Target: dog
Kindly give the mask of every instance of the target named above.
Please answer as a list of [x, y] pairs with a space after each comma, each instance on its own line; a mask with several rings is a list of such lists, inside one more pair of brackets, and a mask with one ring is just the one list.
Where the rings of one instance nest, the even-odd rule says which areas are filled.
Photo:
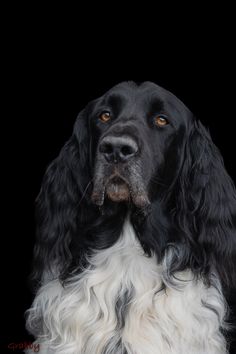
[[225, 287], [236, 283], [236, 196], [234, 184], [225, 169], [221, 155], [204, 126], [176, 96], [154, 83], [124, 82], [115, 86], [101, 97], [89, 103], [76, 120], [73, 133], [57, 157], [47, 169], [36, 204], [37, 238], [34, 254], [34, 270], [32, 278], [36, 295], [32, 306], [27, 312], [27, 330], [35, 336], [40, 353], [87, 354], [224, 354], [228, 352], [227, 329], [228, 308], [222, 291]]

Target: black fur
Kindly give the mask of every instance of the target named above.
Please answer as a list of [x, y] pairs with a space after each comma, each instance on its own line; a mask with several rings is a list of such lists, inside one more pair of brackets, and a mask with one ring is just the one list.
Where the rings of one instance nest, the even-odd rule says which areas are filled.
[[[221, 155], [213, 143], [208, 132], [184, 105], [181, 101], [164, 89], [152, 83], [147, 82], [141, 85], [130, 83], [119, 84], [103, 96], [89, 104], [79, 115], [75, 123], [72, 136], [62, 149], [59, 155], [47, 169], [37, 201], [37, 242], [35, 248], [35, 262], [33, 278], [37, 287], [41, 284], [43, 274], [54, 277], [60, 277], [64, 282], [73, 273], [81, 271], [86, 265], [86, 256], [95, 250], [109, 247], [115, 243], [120, 235], [124, 221], [128, 214], [144, 249], [148, 256], [155, 252], [160, 262], [167, 247], [172, 247], [176, 256], [170, 267], [170, 273], [190, 267], [196, 276], [202, 276], [208, 281], [210, 271], [216, 270], [224, 284], [229, 285], [236, 284], [236, 195], [234, 186], [224, 167]], [[139, 186], [142, 181], [148, 197], [142, 205], [132, 196], [129, 201], [113, 202], [105, 193], [105, 199], [98, 205], [91, 197], [94, 191], [95, 177], [98, 173], [98, 164], [104, 164], [107, 175], [110, 170], [99, 154], [98, 147], [102, 139], [109, 134], [122, 136], [128, 135], [138, 143], [139, 152], [135, 159], [135, 167], [128, 166], [130, 176], [132, 168], [142, 167], [134, 182]], [[165, 115], [171, 123], [164, 127], [154, 126], [154, 118], [160, 114]], [[98, 118], [103, 110], [110, 110], [112, 117], [111, 121], [103, 124]]]

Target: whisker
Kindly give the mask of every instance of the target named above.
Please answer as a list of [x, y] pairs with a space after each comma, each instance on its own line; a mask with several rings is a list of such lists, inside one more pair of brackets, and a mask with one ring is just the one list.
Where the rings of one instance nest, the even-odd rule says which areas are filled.
[[83, 199], [84, 198], [89, 187], [92, 182], [92, 180], [90, 180], [87, 185], [85, 189], [79, 202], [78, 203], [78, 207], [80, 205]]
[[158, 181], [157, 177], [153, 177], [152, 179], [151, 177], [151, 182], [152, 182], [161, 186], [166, 187], [167, 187], [167, 184], [165, 184], [159, 180]]

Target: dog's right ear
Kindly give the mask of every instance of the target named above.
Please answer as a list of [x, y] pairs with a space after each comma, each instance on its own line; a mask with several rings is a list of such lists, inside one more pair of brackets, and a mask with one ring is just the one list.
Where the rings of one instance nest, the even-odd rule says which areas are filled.
[[175, 213], [176, 218], [175, 221], [185, 238], [185, 245], [189, 244], [191, 249], [190, 256], [195, 255], [192, 259], [192, 268], [197, 270], [203, 274], [207, 274], [211, 269], [216, 270], [223, 284], [236, 286], [236, 191], [233, 183], [224, 166], [222, 157], [218, 149], [214, 144], [208, 131], [199, 121], [194, 121], [193, 125], [186, 143], [183, 167], [178, 180], [176, 196], [177, 194]]
[[71, 260], [70, 248], [70, 244], [73, 234], [78, 230], [77, 225], [77, 221], [79, 209], [79, 204], [82, 208], [86, 202], [86, 196], [84, 196], [84, 192], [91, 179], [90, 175], [89, 160], [89, 145], [88, 120], [85, 109], [79, 115], [75, 123], [73, 133], [70, 139], [66, 142], [59, 155], [49, 166], [45, 174], [40, 192], [36, 201], [36, 221], [37, 225], [36, 240], [36, 244], [34, 252], [34, 270], [32, 276], [35, 285], [38, 286], [42, 281], [42, 276], [51, 277], [60, 274], [61, 270], [65, 271]]

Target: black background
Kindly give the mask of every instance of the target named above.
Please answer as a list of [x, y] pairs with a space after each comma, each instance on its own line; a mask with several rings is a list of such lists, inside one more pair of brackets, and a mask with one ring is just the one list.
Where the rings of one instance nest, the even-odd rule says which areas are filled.
[[[116, 83], [126, 80], [133, 80], [139, 82], [150, 80], [168, 89], [180, 98], [210, 130], [213, 140], [222, 152], [227, 170], [236, 183], [235, 158], [235, 72], [233, 47], [229, 27], [222, 33], [217, 31], [218, 26], [216, 21], [216, 31], [211, 29], [200, 35], [191, 34], [184, 38], [189, 29], [189, 22], [183, 29], [181, 34], [172, 33], [164, 39], [165, 27], [152, 26], [147, 33], [143, 33], [141, 16], [137, 22], [132, 23], [127, 31], [121, 32], [122, 20], [112, 24], [118, 31], [111, 33], [111, 21], [103, 16], [94, 23], [88, 12], [76, 15], [71, 21], [73, 25], [65, 25], [63, 16], [58, 17], [52, 12], [43, 14], [36, 19], [33, 14], [26, 22], [20, 20], [14, 28], [14, 34], [7, 40], [6, 61], [3, 71], [6, 76], [6, 84], [3, 90], [8, 94], [7, 107], [3, 119], [6, 124], [2, 130], [4, 171], [6, 172], [6, 181], [2, 185], [2, 195], [6, 195], [6, 200], [2, 201], [4, 211], [2, 240], [3, 245], [1, 292], [3, 296], [3, 353], [8, 352], [7, 347], [10, 343], [21, 343], [32, 340], [24, 330], [24, 312], [30, 305], [32, 298], [27, 281], [30, 270], [35, 227], [34, 220], [34, 203], [46, 167], [57, 154], [71, 133], [74, 120], [81, 109], [91, 100], [101, 95]], [[229, 289], [229, 300], [232, 307], [236, 307], [235, 290]], [[79, 22], [84, 15], [88, 21], [84, 26]], [[102, 31], [98, 33], [101, 23], [106, 26]]]

